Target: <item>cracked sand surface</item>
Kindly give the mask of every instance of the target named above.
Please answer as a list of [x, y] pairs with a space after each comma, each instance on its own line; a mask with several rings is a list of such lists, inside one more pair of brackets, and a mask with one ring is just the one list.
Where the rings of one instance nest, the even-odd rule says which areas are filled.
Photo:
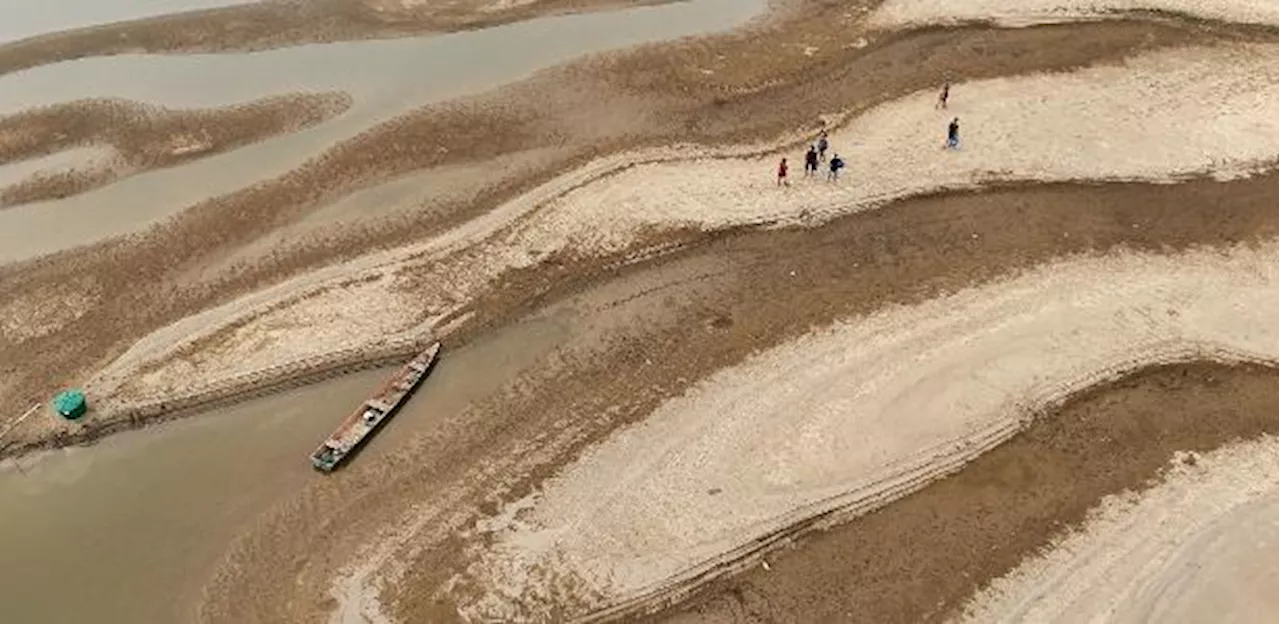
[[[448, 315], [473, 299], [505, 271], [532, 266], [553, 252], [569, 249], [600, 253], [626, 248], [644, 228], [688, 226], [714, 228], [746, 223], [811, 221], [872, 208], [893, 199], [945, 188], [968, 188], [991, 182], [1013, 180], [1134, 179], [1167, 180], [1208, 171], [1224, 179], [1276, 165], [1278, 122], [1272, 111], [1278, 97], [1274, 44], [1181, 49], [1137, 56], [1122, 66], [1093, 67], [1070, 73], [984, 80], [955, 86], [951, 112], [934, 111], [931, 90], [877, 107], [832, 133], [834, 149], [850, 163], [844, 180], [837, 184], [797, 179], [790, 189], [776, 189], [771, 176], [776, 156], [713, 159], [713, 152], [691, 148], [658, 151], [668, 157], [682, 153], [693, 160], [634, 165], [636, 154], [608, 158], [560, 177], [499, 209], [423, 245], [331, 267], [190, 318], [143, 339], [102, 374], [102, 379], [130, 376], [130, 363], [160, 362], [179, 345], [214, 333], [227, 324], [253, 314], [254, 301], [276, 301], [325, 286], [326, 274], [349, 279], [387, 272], [413, 253], [426, 253], [426, 260], [401, 265], [425, 286], [417, 318], [407, 322], [393, 287], [366, 289], [364, 309], [350, 311], [372, 334], [346, 334], [339, 330], [314, 329], [341, 338], [337, 343], [308, 343], [297, 347], [296, 356], [361, 345], [369, 335]], [[219, 352], [202, 358], [201, 367], [211, 380], [245, 373], [258, 324], [250, 320]], [[938, 149], [950, 114], [961, 116], [963, 149], [956, 153]], [[306, 300], [289, 314], [308, 315]], [[587, 184], [561, 195], [559, 190], [585, 180]], [[276, 341], [290, 340], [284, 333], [275, 332]]]
[[1018, 431], [1031, 415], [1086, 387], [1147, 365], [1190, 359], [1273, 362], [1277, 359], [1276, 245], [1238, 247], [1227, 253], [1199, 251], [1171, 257], [1120, 252], [1044, 265], [1021, 276], [912, 306], [896, 307], [844, 323], [758, 355], [742, 365], [715, 374], [681, 397], [672, 399], [639, 424], [616, 433], [550, 479], [532, 499], [511, 503], [524, 509], [490, 535], [493, 544], [458, 581], [483, 595], [463, 609], [470, 619], [538, 620], [567, 605], [577, 605], [583, 612], [649, 596], [703, 570], [750, 554], [754, 539], [832, 509], [856, 514], [882, 505], [952, 471]]

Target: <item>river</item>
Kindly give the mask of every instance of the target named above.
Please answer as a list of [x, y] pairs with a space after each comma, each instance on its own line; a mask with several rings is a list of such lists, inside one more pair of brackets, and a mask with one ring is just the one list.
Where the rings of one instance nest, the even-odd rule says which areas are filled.
[[[129, 623], [190, 621], [199, 603], [200, 591], [234, 538], [275, 505], [285, 503], [310, 480], [328, 478], [312, 469], [307, 455], [393, 368], [357, 373], [174, 422], [109, 437], [92, 446], [60, 450], [4, 463], [0, 473], [0, 594], [6, 622], [112, 622]], [[353, 461], [374, 461], [427, 428], [455, 414], [532, 365], [569, 336], [573, 320], [565, 313], [515, 324], [444, 355], [435, 370], [411, 400]]]
[[287, 93], [343, 91], [355, 100], [349, 111], [316, 126], [176, 167], [148, 172], [73, 197], [27, 204], [0, 211], [0, 262], [17, 261], [141, 229], [206, 198], [231, 192], [291, 171], [337, 142], [352, 137], [374, 125], [428, 104], [496, 88], [546, 68], [592, 53], [721, 30], [742, 24], [762, 11], [764, 0], [696, 0], [670, 4], [538, 19], [488, 29], [433, 36], [306, 45], [251, 53], [180, 55], [125, 55], [89, 58], [38, 67], [0, 77], [0, 114], [84, 98], [115, 97], [174, 107], [224, 106]]
[[[284, 504], [311, 480], [327, 478], [311, 469], [307, 455], [391, 369], [354, 374], [174, 422], [111, 437], [91, 446], [65, 449], [0, 464], [0, 599], [7, 622], [180, 622], [193, 618], [202, 588], [232, 542], [275, 506]], [[356, 99], [350, 112], [319, 126], [180, 167], [141, 175], [77, 197], [0, 211], [0, 262], [25, 258], [139, 229], [207, 196], [234, 190], [293, 168], [337, 141], [423, 104], [491, 88], [584, 54], [733, 27], [760, 13], [764, 0], [697, 0], [669, 5], [547, 19], [445, 36], [304, 46], [256, 53], [182, 56], [136, 55], [86, 59], [39, 67], [0, 77], [0, 112], [85, 97], [123, 97], [172, 106], [203, 106], [233, 103], [283, 92], [344, 90]], [[513, 325], [448, 353], [414, 398], [355, 461], [371, 461], [495, 389], [569, 337], [571, 320], [554, 317]], [[14, 8], [0, 4], [0, 17]]]

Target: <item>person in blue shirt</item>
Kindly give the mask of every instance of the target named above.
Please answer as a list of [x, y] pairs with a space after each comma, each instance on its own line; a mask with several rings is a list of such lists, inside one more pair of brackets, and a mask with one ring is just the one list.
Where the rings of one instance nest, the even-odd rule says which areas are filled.
[[829, 164], [828, 181], [834, 181], [838, 179], [839, 172], [844, 166], [844, 161], [836, 154], [834, 154]]
[[958, 117], [952, 120], [948, 126], [946, 147], [950, 149], [958, 149], [959, 145], [959, 128]]

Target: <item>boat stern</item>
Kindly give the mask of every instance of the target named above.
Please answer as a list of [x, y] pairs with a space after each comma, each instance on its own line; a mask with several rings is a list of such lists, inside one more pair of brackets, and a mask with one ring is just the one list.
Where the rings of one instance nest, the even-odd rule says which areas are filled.
[[329, 443], [325, 443], [314, 452], [310, 457], [311, 462], [316, 469], [326, 473], [333, 471], [341, 460], [343, 454], [339, 453], [337, 449], [333, 448]]
[[313, 456], [311, 458], [311, 462], [314, 468], [320, 471], [328, 473], [332, 471], [336, 466], [336, 462], [326, 460]]

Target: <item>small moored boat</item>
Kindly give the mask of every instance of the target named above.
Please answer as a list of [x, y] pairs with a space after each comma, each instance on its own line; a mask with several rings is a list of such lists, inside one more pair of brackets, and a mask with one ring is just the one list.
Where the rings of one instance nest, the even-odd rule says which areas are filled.
[[436, 342], [414, 358], [379, 387], [377, 391], [344, 420], [334, 433], [311, 454], [311, 462], [315, 468], [324, 472], [331, 472], [383, 423], [391, 417], [428, 374], [436, 360], [440, 349], [440, 343]]

